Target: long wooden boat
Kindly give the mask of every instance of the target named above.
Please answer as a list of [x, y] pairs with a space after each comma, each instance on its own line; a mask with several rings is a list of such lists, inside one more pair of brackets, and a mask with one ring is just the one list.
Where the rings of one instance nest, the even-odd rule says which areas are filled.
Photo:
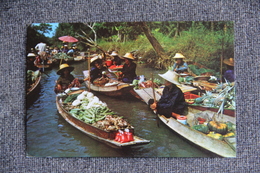
[[[105, 95], [116, 97], [122, 96], [130, 93], [134, 86], [130, 84], [121, 82], [119, 81], [115, 81], [117, 82], [113, 85], [109, 86], [97, 86], [93, 84], [89, 81], [85, 81], [86, 85], [86, 87], [93, 91], [98, 92]], [[85, 78], [88, 78], [89, 74], [89, 70], [85, 70], [84, 72], [83, 70], [83, 74]]]
[[[152, 88], [145, 88], [141, 89], [135, 89], [129, 92], [138, 99], [144, 101], [143, 98], [145, 98], [145, 100], [153, 99], [153, 92]], [[210, 110], [208, 111], [218, 112], [219, 108], [215, 107], [209, 107], [203, 106], [196, 104], [188, 104], [188, 106], [198, 110], [203, 111]], [[229, 109], [225, 108], [223, 111], [224, 114], [230, 116], [235, 117], [235, 110], [233, 109]], [[186, 86], [182, 85], [183, 86], [179, 88], [185, 93], [186, 92], [194, 91], [194, 88], [189, 86], [185, 87]], [[161, 97], [162, 91], [163, 88], [158, 88], [160, 89], [155, 89], [155, 95], [157, 99]]]
[[41, 79], [41, 74], [39, 74], [39, 75], [35, 81], [27, 91], [26, 93], [27, 97], [28, 97], [34, 93], [39, 87]]
[[62, 98], [57, 96], [56, 99], [56, 105], [59, 112], [62, 117], [71, 125], [87, 135], [92, 138], [108, 145], [114, 148], [121, 148], [134, 146], [138, 145], [142, 145], [150, 143], [150, 141], [134, 135], [134, 141], [122, 143], [118, 142], [114, 140], [116, 135], [117, 131], [106, 131], [93, 126], [90, 124], [88, 124], [74, 117], [64, 109], [62, 101]]
[[[210, 137], [205, 134], [191, 128], [194, 118], [197, 113], [201, 113], [201, 111], [200, 110], [189, 107], [189, 111], [187, 116], [187, 124], [189, 125], [185, 125], [180, 122], [174, 118], [173, 117], [167, 118], [163, 115], [157, 115], [161, 121], [171, 129], [186, 139], [195, 144], [211, 152], [223, 157], [235, 157], [236, 155], [236, 146], [235, 137], [229, 138], [228, 138], [223, 141]], [[236, 125], [236, 121], [235, 117], [231, 117], [226, 115], [221, 116], [223, 117], [216, 117], [216, 120], [226, 122], [228, 121]], [[154, 97], [153, 96], [149, 91], [152, 88], [148, 89], [145, 90], [147, 90], [149, 94], [145, 95], [140, 94], [143, 92], [139, 92], [141, 99], [142, 98], [145, 103], [148, 103], [149, 99]], [[214, 112], [207, 110], [203, 112], [207, 113], [210, 118], [215, 114]], [[160, 94], [156, 93], [156, 97], [158, 100], [161, 96]], [[228, 142], [226, 142], [231, 140], [232, 138], [233, 143]]]

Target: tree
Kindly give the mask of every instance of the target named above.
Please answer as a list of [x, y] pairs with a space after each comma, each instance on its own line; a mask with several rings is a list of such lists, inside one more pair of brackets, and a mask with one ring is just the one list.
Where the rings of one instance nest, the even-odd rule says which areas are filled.
[[[46, 42], [44, 43], [48, 44], [50, 43], [48, 38], [43, 35], [45, 34], [42, 34], [48, 32], [48, 29], [46, 28], [44, 29], [38, 26], [31, 24], [33, 25], [28, 26], [27, 31], [27, 38], [26, 51], [29, 52], [30, 52], [32, 47], [33, 49], [36, 45], [37, 44], [42, 41], [42, 42]], [[43, 26], [45, 25], [40, 25]]]
[[145, 34], [148, 40], [149, 40], [153, 47], [156, 52], [160, 58], [165, 58], [166, 56], [163, 48], [157, 40], [152, 34], [148, 26], [147, 26], [146, 22], [137, 22], [137, 23], [141, 28], [142, 30]]

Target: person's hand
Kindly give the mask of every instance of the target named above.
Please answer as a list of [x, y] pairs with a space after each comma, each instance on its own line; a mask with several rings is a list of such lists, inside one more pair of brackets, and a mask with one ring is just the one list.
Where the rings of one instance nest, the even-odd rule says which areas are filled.
[[86, 78], [82, 80], [87, 81], [89, 80], [89, 77]]
[[60, 84], [59, 85], [58, 83], [57, 88], [59, 91], [63, 89], [62, 88]]
[[155, 110], [157, 106], [157, 105], [154, 101], [154, 103], [150, 105], [150, 108], [153, 110]]

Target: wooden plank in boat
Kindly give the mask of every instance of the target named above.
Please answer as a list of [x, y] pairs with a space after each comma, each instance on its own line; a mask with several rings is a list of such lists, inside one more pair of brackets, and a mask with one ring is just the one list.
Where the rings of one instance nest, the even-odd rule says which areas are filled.
[[235, 152], [236, 150], [236, 138], [234, 137], [227, 137], [229, 138], [224, 138], [224, 139]]
[[[150, 99], [154, 99], [153, 96], [153, 89], [151, 88], [146, 88], [142, 89], [138, 89], [134, 91], [141, 97], [143, 101], [147, 104]], [[155, 92], [156, 101], [157, 100], [159, 100], [161, 96], [159, 94]]]

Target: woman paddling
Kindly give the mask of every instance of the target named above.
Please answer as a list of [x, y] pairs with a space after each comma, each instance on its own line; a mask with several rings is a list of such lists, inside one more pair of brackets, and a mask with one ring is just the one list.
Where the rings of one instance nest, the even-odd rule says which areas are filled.
[[77, 78], [73, 78], [75, 77], [71, 74], [69, 73], [72, 72], [74, 69], [74, 67], [71, 67], [67, 64], [62, 64], [61, 63], [60, 68], [57, 72], [58, 76], [59, 74], [60, 76], [56, 82], [55, 90], [54, 88], [55, 93], [59, 93], [63, 92], [67, 89], [73, 87], [80, 87], [81, 85], [80, 83], [84, 81], [79, 81], [79, 79]]
[[164, 80], [165, 78], [165, 87], [163, 91], [163, 93], [159, 101], [154, 103], [154, 99], [150, 99], [148, 103], [151, 109], [156, 111], [158, 114], [163, 115], [168, 118], [172, 116], [172, 112], [178, 114], [182, 115], [186, 115], [188, 110], [187, 105], [185, 101], [184, 95], [180, 88], [176, 86], [180, 84], [178, 81], [178, 77], [177, 73], [171, 70], [170, 70], [163, 74], [159, 74]]

